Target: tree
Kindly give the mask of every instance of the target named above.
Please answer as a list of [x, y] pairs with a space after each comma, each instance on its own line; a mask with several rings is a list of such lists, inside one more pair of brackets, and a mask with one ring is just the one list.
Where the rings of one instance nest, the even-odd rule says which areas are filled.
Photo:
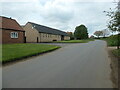
[[74, 34], [71, 32], [67, 32], [67, 33], [70, 38], [70, 40], [73, 40], [74, 38]]
[[94, 34], [95, 35], [99, 38], [99, 36], [102, 36], [103, 34], [103, 32], [101, 31], [98, 31], [94, 32]]
[[87, 39], [88, 38], [88, 34], [87, 27], [84, 25], [79, 25], [81, 26], [77, 26], [75, 29], [74, 35], [75, 39]]
[[111, 17], [110, 18], [110, 21], [108, 23], [108, 28], [113, 31], [117, 31], [120, 32], [120, 12], [118, 11], [109, 11], [111, 12], [107, 12], [107, 16]]
[[110, 34], [110, 31], [106, 29], [104, 29], [103, 31], [102, 29], [103, 37], [105, 37]]
[[[111, 8], [109, 12], [107, 12], [107, 16], [109, 16], [109, 20], [110, 19], [108, 23], [108, 28], [113, 31], [118, 31], [118, 42], [117, 49], [119, 49], [120, 41], [120, 0], [118, 3], [118, 7], [117, 5], [118, 9], [114, 11], [113, 11]], [[106, 12], [106, 11], [105, 10], [105, 12]]]

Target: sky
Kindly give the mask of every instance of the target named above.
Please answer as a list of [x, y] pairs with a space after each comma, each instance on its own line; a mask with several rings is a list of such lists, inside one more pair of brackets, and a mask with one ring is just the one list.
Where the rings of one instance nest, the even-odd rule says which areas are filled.
[[0, 14], [1, 14], [0, 16], [10, 17], [17, 20], [20, 25], [25, 25], [28, 21], [31, 22], [33, 22], [42, 25], [57, 29], [67, 32], [74, 32], [76, 26], [83, 24], [88, 28], [89, 35], [92, 35], [95, 31], [102, 30], [107, 28], [108, 17], [106, 15], [103, 11], [109, 11], [111, 7], [114, 10], [116, 6], [116, 4], [112, 2], [114, 2], [114, 0], [0, 0]]

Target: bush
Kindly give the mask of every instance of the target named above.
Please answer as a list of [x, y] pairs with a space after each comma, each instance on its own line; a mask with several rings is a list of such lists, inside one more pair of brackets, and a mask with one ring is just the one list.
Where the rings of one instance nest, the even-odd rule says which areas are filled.
[[[109, 46], [117, 46], [118, 44], [119, 43], [120, 43], [119, 41], [118, 43], [118, 35], [113, 35], [107, 38], [104, 39], [107, 41], [107, 42]], [[119, 36], [119, 38], [120, 38], [120, 37]]]

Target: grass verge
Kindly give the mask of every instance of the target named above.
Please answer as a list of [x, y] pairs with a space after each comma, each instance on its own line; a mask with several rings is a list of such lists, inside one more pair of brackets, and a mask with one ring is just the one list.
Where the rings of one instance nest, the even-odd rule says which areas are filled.
[[48, 45], [34, 44], [3, 44], [2, 47], [2, 60], [0, 62], [4, 63], [2, 64], [13, 61], [17, 59], [27, 58], [28, 57], [40, 54], [47, 52], [52, 51], [56, 49], [60, 48], [60, 47], [52, 45]]
[[118, 70], [119, 65], [118, 64], [119, 62], [117, 57], [113, 54], [113, 50], [116, 50], [112, 47], [108, 47], [108, 50], [109, 56], [111, 59], [110, 58], [111, 63], [110, 61], [111, 73], [111, 78], [113, 86], [113, 88], [118, 88], [118, 78], [119, 80], [118, 76], [119, 72], [118, 73], [119, 68]]
[[115, 49], [117, 50], [113, 50], [112, 52], [115, 56], [120, 57], [120, 49]]
[[109, 55], [111, 56], [109, 56], [111, 59], [111, 65], [110, 63], [111, 69], [111, 78], [113, 83], [113, 87], [116, 88], [120, 87], [120, 83], [117, 82], [120, 82], [120, 79], [117, 77], [120, 76], [120, 60], [119, 62], [120, 58], [120, 49], [118, 50], [113, 48], [113, 47], [110, 46], [117, 46], [118, 44], [118, 42], [120, 45], [120, 41], [119, 43], [118, 41], [118, 35], [112, 35], [112, 36], [105, 38], [101, 38], [101, 39], [106, 41], [108, 46], [112, 47], [110, 48], [112, 49], [109, 48]]
[[55, 41], [58, 43], [86, 43], [90, 41], [94, 41], [94, 39], [87, 39], [85, 40], [69, 40], [59, 41]]

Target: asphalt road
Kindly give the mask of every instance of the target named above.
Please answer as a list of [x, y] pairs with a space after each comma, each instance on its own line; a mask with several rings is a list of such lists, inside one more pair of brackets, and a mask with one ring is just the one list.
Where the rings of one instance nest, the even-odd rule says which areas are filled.
[[110, 66], [110, 62], [106, 48], [106, 42], [97, 40], [98, 41], [92, 41], [88, 43], [79, 44], [75, 44], [67, 45], [64, 47], [53, 52], [49, 53], [39, 56], [31, 58], [28, 60], [20, 62], [7, 66], [3, 67], [3, 88], [112, 88], [112, 83], [110, 79], [110, 71], [111, 73]]
[[66, 47], [64, 46], [75, 44], [73, 43], [35, 43], [38, 44], [44, 44], [51, 45], [55, 45], [63, 47]]

